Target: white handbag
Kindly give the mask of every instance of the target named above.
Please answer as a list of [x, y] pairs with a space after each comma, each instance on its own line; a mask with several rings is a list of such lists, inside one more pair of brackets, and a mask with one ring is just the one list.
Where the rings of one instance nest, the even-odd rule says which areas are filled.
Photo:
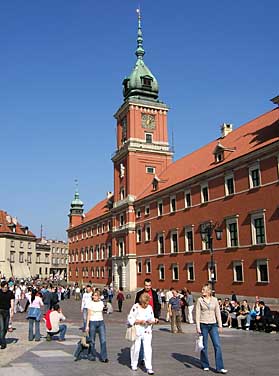
[[126, 331], [125, 339], [129, 341], [134, 342], [136, 339], [136, 330], [135, 325], [131, 325], [133, 326], [128, 326], [127, 330]]
[[204, 336], [200, 335], [196, 338], [195, 343], [195, 352], [197, 352], [197, 353], [201, 351], [201, 349], [202, 351], [204, 347], [203, 342], [203, 337]]

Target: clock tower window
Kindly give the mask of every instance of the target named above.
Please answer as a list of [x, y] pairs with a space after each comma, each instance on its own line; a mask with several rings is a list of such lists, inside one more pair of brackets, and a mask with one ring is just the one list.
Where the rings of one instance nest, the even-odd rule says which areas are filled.
[[146, 133], [145, 135], [145, 139], [146, 143], [151, 144], [153, 140], [152, 141], [153, 135], [150, 133]]

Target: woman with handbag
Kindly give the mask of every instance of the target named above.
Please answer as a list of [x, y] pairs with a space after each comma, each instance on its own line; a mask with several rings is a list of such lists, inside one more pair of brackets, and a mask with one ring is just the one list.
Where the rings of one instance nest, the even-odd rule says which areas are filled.
[[[41, 307], [45, 306], [42, 299], [42, 295], [39, 291], [33, 290], [30, 296], [30, 302], [28, 310], [28, 314], [27, 318], [29, 322], [29, 325], [28, 340], [32, 342], [35, 337], [35, 341], [40, 341], [40, 320], [42, 315], [41, 311]], [[34, 323], [35, 325], [35, 335], [34, 332]]]
[[221, 345], [220, 341], [219, 334], [222, 330], [222, 323], [220, 310], [218, 300], [212, 296], [212, 291], [210, 285], [204, 285], [202, 288], [202, 296], [198, 300], [196, 306], [196, 329], [198, 334], [203, 336], [203, 348], [200, 354], [201, 365], [204, 371], [209, 371], [208, 346], [208, 335], [209, 335], [213, 344], [215, 355], [216, 369], [217, 373], [227, 374], [227, 370], [224, 367]]
[[133, 371], [137, 370], [138, 361], [141, 342], [143, 342], [144, 352], [144, 360], [148, 375], [153, 375], [154, 373], [152, 369], [152, 349], [151, 345], [152, 337], [152, 326], [155, 322], [154, 314], [152, 308], [149, 304], [150, 297], [148, 293], [143, 293], [139, 299], [139, 303], [134, 304], [128, 316], [128, 324], [135, 327], [135, 331], [136, 337], [132, 344], [130, 351], [131, 363], [131, 367]]

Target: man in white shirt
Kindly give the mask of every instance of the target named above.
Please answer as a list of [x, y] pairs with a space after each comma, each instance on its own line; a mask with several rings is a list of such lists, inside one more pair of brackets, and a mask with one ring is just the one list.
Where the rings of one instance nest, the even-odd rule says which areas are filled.
[[167, 323], [170, 319], [169, 311], [168, 309], [169, 301], [173, 296], [173, 288], [171, 287], [166, 293], [166, 304], [167, 308], [166, 319]]
[[82, 300], [81, 306], [81, 310], [83, 317], [83, 325], [82, 330], [85, 331], [86, 327], [87, 316], [88, 310], [88, 305], [91, 301], [92, 303], [92, 289], [90, 285], [86, 285], [86, 290], [83, 295]]
[[60, 321], [65, 321], [65, 317], [62, 312], [62, 310], [59, 305], [60, 304], [55, 304], [52, 310], [49, 315], [50, 322], [51, 326], [51, 330], [47, 330], [47, 340], [50, 340], [52, 335], [60, 333], [59, 334], [59, 341], [65, 341], [65, 336], [67, 329], [67, 328], [66, 324], [60, 324]]

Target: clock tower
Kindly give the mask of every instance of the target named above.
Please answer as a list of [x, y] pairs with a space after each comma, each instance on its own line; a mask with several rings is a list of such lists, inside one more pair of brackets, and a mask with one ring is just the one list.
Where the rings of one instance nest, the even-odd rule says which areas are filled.
[[169, 145], [168, 140], [167, 118], [168, 108], [166, 104], [158, 100], [159, 87], [156, 78], [145, 64], [143, 59], [145, 52], [143, 47], [143, 43], [140, 12], [138, 10], [138, 22], [137, 45], [136, 53], [137, 59], [135, 66], [130, 75], [123, 80], [123, 90], [124, 102], [118, 110], [115, 115], [117, 123], [117, 149], [112, 159], [114, 164], [114, 201], [117, 202], [129, 197], [135, 199], [141, 194], [148, 184], [151, 184], [155, 176], [163, 172], [172, 161], [172, 152]]

